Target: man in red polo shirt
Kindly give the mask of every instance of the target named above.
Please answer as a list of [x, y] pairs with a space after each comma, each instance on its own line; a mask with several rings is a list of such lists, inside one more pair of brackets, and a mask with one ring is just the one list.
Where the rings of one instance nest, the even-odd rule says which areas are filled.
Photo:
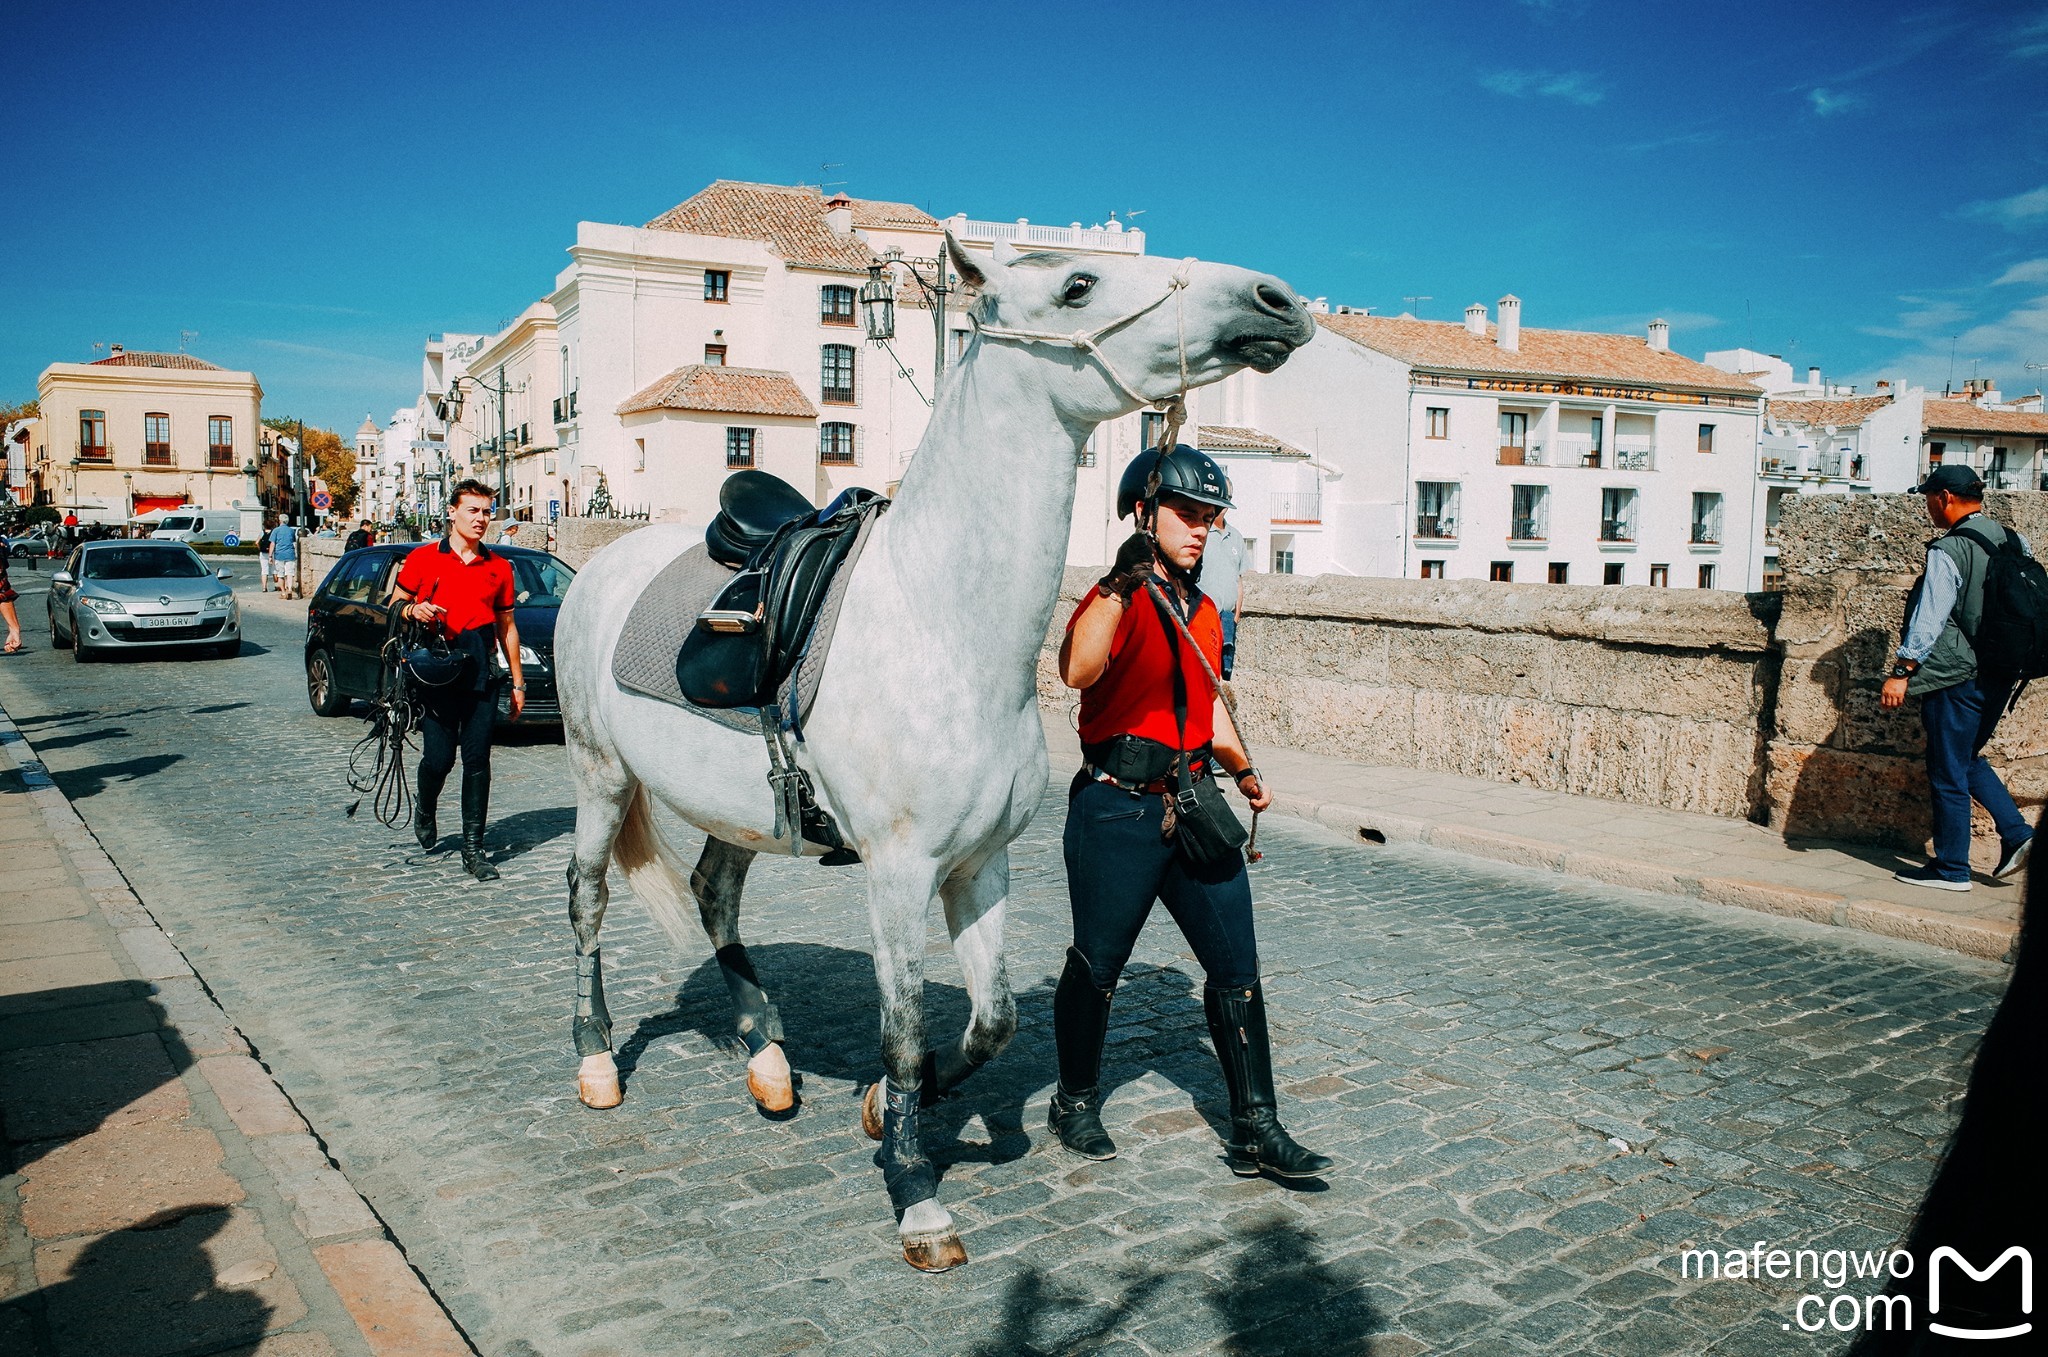
[[466, 478], [453, 488], [447, 537], [409, 552], [399, 572], [395, 592], [411, 621], [433, 628], [467, 659], [460, 677], [445, 686], [423, 689], [422, 754], [418, 770], [415, 833], [423, 848], [431, 850], [438, 841], [436, 803], [459, 749], [462, 765], [462, 868], [478, 880], [496, 880], [500, 873], [485, 859], [483, 841], [489, 794], [491, 737], [497, 697], [493, 655], [502, 648], [511, 677], [510, 713], [515, 720], [523, 709], [525, 688], [514, 612], [514, 581], [509, 561], [483, 544], [482, 537], [490, 521], [494, 494], [484, 483]]

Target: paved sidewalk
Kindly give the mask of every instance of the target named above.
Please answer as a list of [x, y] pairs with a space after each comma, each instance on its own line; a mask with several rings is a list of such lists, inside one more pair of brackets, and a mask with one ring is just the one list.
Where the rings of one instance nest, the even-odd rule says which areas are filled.
[[[1680, 812], [1418, 769], [1377, 767], [1281, 747], [1258, 747], [1252, 752], [1274, 786], [1276, 812], [1316, 821], [1364, 845], [1415, 843], [1620, 886], [1688, 897], [1939, 946], [1989, 960], [2006, 958], [2016, 937], [2024, 877], [1992, 883], [1984, 861], [1971, 893], [1949, 893], [1897, 883], [1891, 873], [1918, 860], [1880, 847], [1788, 840], [1766, 826], [1715, 816]], [[1048, 709], [1045, 722], [1055, 770], [1078, 766], [1079, 740], [1066, 709]]]
[[0, 1011], [0, 1353], [75, 1357], [236, 1354], [242, 1357], [456, 1357], [473, 1351], [202, 983], [57, 788], [3, 710], [0, 717]]

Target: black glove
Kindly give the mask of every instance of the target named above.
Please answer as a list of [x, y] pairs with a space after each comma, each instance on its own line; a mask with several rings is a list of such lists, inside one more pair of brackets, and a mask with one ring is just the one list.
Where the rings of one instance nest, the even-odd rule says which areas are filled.
[[1127, 601], [1153, 575], [1154, 549], [1152, 542], [1142, 533], [1133, 533], [1120, 547], [1111, 569], [1097, 584], [1102, 595], [1115, 595]]

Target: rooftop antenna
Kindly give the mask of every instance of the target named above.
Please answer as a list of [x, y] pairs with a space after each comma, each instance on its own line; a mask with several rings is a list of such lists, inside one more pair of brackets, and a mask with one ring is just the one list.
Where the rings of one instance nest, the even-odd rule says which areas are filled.
[[1406, 303], [1411, 314], [1416, 312], [1420, 304], [1434, 299], [1432, 295], [1422, 294], [1404, 296], [1402, 300]]
[[1953, 390], [1953, 383], [1957, 340], [1959, 336], [1951, 335], [1951, 350], [1948, 375], [1944, 390], [1945, 394]]
[[821, 190], [829, 190], [835, 188], [843, 188], [848, 181], [829, 181], [824, 178], [831, 171], [836, 169], [845, 168], [844, 163], [829, 162], [820, 164], [821, 180], [820, 186]]
[[[1126, 223], [1140, 215], [1144, 215], [1148, 209], [1127, 209], [1122, 212], [1121, 217]], [[1117, 220], [1119, 216], [1118, 212], [1113, 210], [1109, 215], [1111, 220]]]
[[199, 337], [200, 332], [180, 329], [179, 352], [184, 353], [188, 352], [188, 344]]
[[100, 342], [93, 342], [91, 345], [91, 352], [98, 354], [106, 350], [108, 346], [106, 342], [102, 341]]

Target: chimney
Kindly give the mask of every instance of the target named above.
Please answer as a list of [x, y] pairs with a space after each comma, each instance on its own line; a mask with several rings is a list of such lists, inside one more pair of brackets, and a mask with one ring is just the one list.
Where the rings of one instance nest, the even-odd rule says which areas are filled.
[[1669, 323], [1660, 318], [1651, 320], [1648, 326], [1648, 345], [1651, 349], [1668, 352], [1670, 347], [1669, 338]]
[[842, 193], [835, 195], [825, 202], [825, 217], [827, 224], [835, 234], [843, 236], [850, 235], [853, 229], [852, 199]]
[[114, 357], [118, 357], [124, 354], [125, 350], [123, 345], [119, 343], [115, 343], [110, 346], [110, 356]]
[[1501, 298], [1498, 304], [1498, 320], [1496, 340], [1499, 349], [1511, 352], [1517, 351], [1519, 346], [1520, 310], [1520, 299], [1510, 294]]
[[1474, 303], [1465, 309], [1465, 328], [1468, 333], [1476, 337], [1484, 338], [1487, 328], [1487, 312], [1484, 304]]
[[1816, 386], [1821, 384], [1821, 369], [1817, 366], [1809, 366], [1807, 370], [1807, 384]]
[[1888, 393], [1890, 389], [1890, 382], [1885, 379], [1879, 379], [1876, 384], [1876, 388], [1879, 393]]

